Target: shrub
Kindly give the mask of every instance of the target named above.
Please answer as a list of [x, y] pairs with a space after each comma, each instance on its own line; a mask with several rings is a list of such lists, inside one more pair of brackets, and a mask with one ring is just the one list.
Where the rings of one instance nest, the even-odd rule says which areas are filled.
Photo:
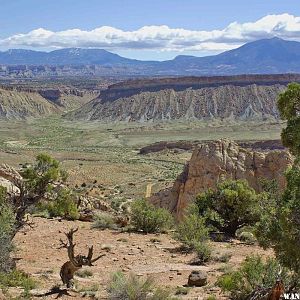
[[14, 269], [13, 271], [0, 273], [0, 288], [15, 287], [21, 287], [28, 291], [31, 289], [35, 288], [36, 284], [34, 280], [25, 273], [21, 271]]
[[255, 244], [256, 240], [254, 234], [250, 232], [244, 231], [242, 232], [238, 235], [238, 239], [246, 244], [251, 245]]
[[231, 299], [240, 300], [247, 299], [248, 296], [257, 290], [264, 290], [268, 293], [269, 290], [273, 287], [276, 282], [278, 274], [282, 270], [281, 276], [284, 280], [285, 287], [289, 287], [293, 281], [294, 283], [294, 278], [288, 273], [286, 269], [281, 270], [280, 264], [276, 260], [269, 258], [264, 262], [261, 257], [257, 256], [251, 256], [247, 257], [238, 270], [223, 275], [218, 279], [217, 284], [222, 290], [224, 292], [229, 292]]
[[219, 272], [227, 274], [232, 272], [232, 268], [233, 269], [231, 264], [224, 264], [216, 270], [220, 271]]
[[132, 224], [137, 231], [142, 231], [146, 233], [162, 232], [166, 230], [170, 229], [173, 223], [173, 219], [170, 213], [166, 209], [158, 208], [151, 204], [145, 200], [138, 200], [133, 202], [131, 206], [131, 220]]
[[300, 154], [300, 104], [300, 83], [290, 83], [285, 91], [279, 95], [278, 104], [278, 108], [282, 119], [287, 121], [287, 126], [282, 130], [281, 137], [283, 145], [289, 148], [289, 149], [294, 155], [299, 156]]
[[232, 236], [234, 236], [237, 229], [247, 225], [254, 225], [259, 219], [259, 203], [260, 199], [253, 189], [249, 186], [247, 182], [242, 180], [238, 180], [236, 181], [227, 181], [217, 185], [216, 190], [210, 190], [197, 196], [196, 203], [200, 214], [206, 218], [207, 225], [215, 228]]
[[208, 243], [209, 239], [209, 229], [206, 225], [206, 221], [205, 218], [199, 216], [196, 212], [196, 206], [192, 206], [188, 209], [187, 213], [181, 222], [177, 226], [175, 234], [175, 239], [179, 240], [188, 249], [196, 251], [199, 260], [202, 262], [209, 260], [211, 253], [211, 249]]
[[6, 194], [6, 189], [0, 186], [0, 272], [4, 271], [5, 272], [9, 270], [12, 266], [12, 262], [10, 258], [10, 253], [12, 249], [12, 238], [14, 226], [15, 218], [13, 211], [9, 204], [7, 203]]
[[195, 214], [194, 206], [191, 206], [188, 210], [182, 221], [178, 225], [176, 229], [175, 238], [181, 242], [188, 247], [193, 248], [195, 244], [209, 240], [209, 230], [206, 225], [205, 218], [201, 217], [196, 213]]
[[[67, 177], [67, 173], [60, 168], [59, 162], [52, 158], [46, 154], [41, 154], [37, 156], [36, 161], [33, 165], [24, 165], [19, 175], [21, 175], [23, 180], [19, 179], [17, 184], [20, 191], [19, 195], [10, 196], [8, 201], [15, 217], [14, 220], [14, 225], [13, 236], [25, 225], [24, 218], [28, 209], [40, 203], [43, 199], [48, 198], [54, 182], [64, 182]], [[18, 172], [15, 169], [16, 175]]]
[[87, 269], [81, 269], [83, 270], [78, 270], [76, 273], [77, 276], [83, 278], [89, 277], [93, 276], [93, 272]]
[[205, 242], [201, 242], [195, 243], [194, 248], [195, 253], [196, 251], [198, 263], [201, 264], [209, 261], [211, 257], [212, 250], [210, 245], [207, 241]]
[[61, 217], [74, 220], [79, 218], [79, 214], [77, 206], [74, 199], [74, 196], [70, 190], [66, 189], [60, 189], [55, 199], [56, 200], [50, 201], [46, 204], [44, 204], [44, 208], [49, 212], [50, 217]]
[[118, 272], [113, 274], [108, 290], [109, 296], [109, 300], [169, 300], [174, 299], [170, 295], [169, 291], [164, 289], [155, 287], [153, 279], [149, 277], [147, 279], [143, 279], [132, 273], [126, 277], [122, 272]]
[[109, 299], [112, 300], [122, 299], [125, 300], [141, 300], [146, 299], [147, 296], [151, 291], [153, 287], [153, 280], [149, 278], [144, 281], [133, 274], [129, 274], [127, 278], [122, 272], [118, 272], [112, 275], [112, 279], [110, 285], [108, 289], [109, 295]]
[[162, 288], [157, 288], [152, 294], [151, 293], [147, 299], [148, 300], [180, 300], [176, 297], [171, 296], [171, 294], [170, 290]]
[[191, 288], [182, 286], [178, 286], [176, 289], [175, 295], [188, 295], [189, 292]]
[[273, 201], [269, 201], [271, 205], [265, 206], [262, 210], [260, 222], [259, 222], [255, 233], [261, 246], [265, 248], [271, 246], [274, 250], [277, 258], [283, 265], [291, 269], [300, 276], [300, 238], [300, 224], [299, 220], [300, 204], [300, 164], [296, 164], [286, 173], [287, 187], [282, 195], [267, 194], [266, 197], [270, 197]]
[[40, 200], [45, 194], [49, 189], [52, 183], [56, 181], [66, 181], [68, 174], [60, 168], [60, 163], [56, 160], [47, 154], [40, 154], [36, 157], [36, 161], [33, 166], [27, 165], [22, 170], [21, 174], [25, 180], [26, 192], [30, 198], [34, 195]]
[[103, 229], [108, 228], [112, 229], [116, 229], [117, 227], [114, 219], [110, 214], [103, 212], [98, 212], [94, 218], [94, 221], [92, 225], [92, 228]]
[[280, 94], [277, 105], [282, 119], [287, 120], [287, 126], [282, 130], [281, 137], [282, 142], [296, 157], [293, 167], [285, 174], [287, 186], [282, 196], [277, 192], [267, 191], [264, 195], [268, 203], [261, 211], [261, 217], [256, 232], [260, 245], [273, 248], [278, 259], [283, 265], [293, 270], [296, 276], [300, 277], [300, 238], [300, 224], [299, 220], [300, 204], [300, 112], [300, 83], [291, 83], [285, 91]]
[[97, 292], [99, 289], [100, 288], [99, 285], [94, 283], [95, 284], [93, 284], [89, 286], [76, 286], [76, 290], [79, 291], [82, 297], [82, 298], [95, 299], [100, 299], [96, 296], [97, 294]]
[[228, 252], [222, 254], [221, 255], [215, 256], [214, 255], [213, 260], [217, 262], [228, 263], [232, 256], [232, 253]]

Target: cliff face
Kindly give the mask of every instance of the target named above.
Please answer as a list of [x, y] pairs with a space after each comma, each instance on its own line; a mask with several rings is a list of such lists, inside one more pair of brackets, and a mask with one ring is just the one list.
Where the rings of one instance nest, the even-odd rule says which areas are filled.
[[255, 75], [247, 74], [245, 75], [219, 76], [202, 76], [168, 77], [162, 78], [140, 79], [124, 81], [110, 85], [105, 92], [101, 94], [103, 99], [107, 101], [127, 96], [127, 97], [136, 94], [147, 91], [151, 92], [167, 89], [173, 89], [176, 91], [184, 90], [189, 88], [198, 89], [206, 87], [215, 87], [227, 85], [245, 86], [253, 84], [264, 85], [273, 85], [278, 84], [285, 85], [291, 82], [300, 82], [300, 74], [282, 74], [260, 75]]
[[[115, 99], [98, 98], [88, 103], [68, 116], [70, 118], [82, 119], [87, 120], [141, 122], [163, 121], [183, 119], [191, 120], [214, 119], [212, 118], [241, 120], [256, 119], [262, 120], [269, 119], [278, 119], [279, 115], [276, 106], [278, 94], [285, 89], [285, 85], [280, 84], [266, 85], [251, 84], [246, 86], [230, 85], [221, 85], [216, 87], [190, 88], [177, 91], [173, 89], [165, 89], [153, 92], [149, 91], [141, 92], [128, 97], [123, 97]], [[110, 96], [112, 98], [120, 96], [120, 92], [111, 91]], [[128, 94], [128, 89], [123, 92]]]
[[39, 90], [37, 91], [42, 97], [60, 107], [64, 109], [65, 110], [70, 110], [78, 108], [87, 103], [98, 96], [98, 93], [93, 91], [83, 91], [75, 89], [71, 89], [69, 88], [67, 89], [49, 89]]
[[257, 191], [261, 190], [260, 178], [265, 178], [270, 180], [275, 179], [278, 183], [280, 188], [284, 188], [285, 184], [284, 171], [292, 164], [293, 160], [292, 156], [285, 150], [262, 152], [252, 151], [241, 147], [234, 142], [227, 140], [218, 140], [220, 141], [210, 142], [200, 145], [194, 150], [190, 161], [185, 167], [182, 173], [177, 179], [171, 189], [159, 192], [151, 198], [152, 203], [158, 206], [166, 208], [177, 215], [178, 218], [181, 218], [187, 206], [195, 199], [196, 195], [210, 188], [215, 188], [218, 182], [228, 179], [243, 179], [248, 181], [249, 185]]
[[97, 94], [73, 90], [71, 89], [56, 90], [54, 89], [50, 90], [46, 89], [42, 90], [26, 89], [18, 89], [11, 87], [0, 87], [0, 119], [24, 119], [44, 116], [57, 113], [61, 113], [64, 111], [77, 108], [86, 103], [97, 96]]

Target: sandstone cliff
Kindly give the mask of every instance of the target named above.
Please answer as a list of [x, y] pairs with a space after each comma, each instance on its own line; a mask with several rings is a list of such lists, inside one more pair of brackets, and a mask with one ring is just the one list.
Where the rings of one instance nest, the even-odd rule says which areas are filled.
[[[198, 145], [209, 142], [209, 140], [205, 141], [205, 140], [199, 141], [201, 140], [192, 141], [181, 140], [177, 141], [162, 141], [151, 144], [141, 148], [139, 152], [142, 155], [165, 150], [176, 150], [191, 151], [195, 149]], [[281, 150], [285, 149], [282, 144], [281, 140], [270, 140], [254, 141], [248, 140], [250, 141], [235, 141], [242, 147], [248, 149], [256, 150], [260, 151]]]
[[160, 192], [152, 196], [151, 202], [158, 206], [166, 208], [177, 215], [178, 219], [182, 216], [187, 205], [192, 202], [196, 195], [210, 188], [214, 188], [218, 182], [228, 179], [244, 179], [248, 181], [249, 185], [257, 191], [261, 190], [260, 178], [275, 179], [282, 189], [285, 185], [284, 171], [292, 164], [293, 160], [292, 156], [285, 150], [280, 150], [265, 152], [252, 151], [241, 147], [235, 142], [227, 140], [218, 140], [220, 141], [210, 142], [198, 146], [194, 150], [190, 161], [185, 167], [182, 173], [175, 182], [172, 188]]

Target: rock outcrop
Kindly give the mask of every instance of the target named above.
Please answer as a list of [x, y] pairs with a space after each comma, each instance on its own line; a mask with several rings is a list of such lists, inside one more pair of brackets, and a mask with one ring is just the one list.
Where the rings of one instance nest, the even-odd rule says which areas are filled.
[[[199, 145], [210, 141], [206, 140], [199, 141], [201, 140], [192, 141], [181, 140], [177, 141], [162, 141], [151, 144], [141, 148], [139, 152], [140, 154], [144, 155], [148, 154], [162, 151], [167, 150], [172, 150], [176, 151], [180, 150], [187, 151], [191, 151], [195, 149]], [[241, 147], [254, 150], [262, 151], [277, 150], [281, 150], [285, 149], [280, 139], [276, 140], [250, 141], [236, 141]]]
[[285, 90], [287, 84], [293, 80], [297, 80], [298, 76], [284, 75], [242, 75], [244, 76], [193, 77], [148, 79], [127, 81], [109, 86], [106, 90], [101, 91], [100, 96], [67, 115], [68, 119], [97, 120], [107, 122], [113, 121], [136, 122], [148, 122], [178, 120], [209, 120], [213, 119], [244, 120], [279, 120], [279, 115], [276, 104], [279, 93]]
[[261, 179], [264, 178], [271, 180], [275, 179], [278, 183], [280, 188], [284, 188], [285, 184], [284, 171], [293, 163], [293, 158], [287, 150], [280, 150], [265, 152], [254, 151], [240, 147], [237, 143], [227, 140], [217, 140], [219, 141], [210, 142], [200, 145], [194, 149], [190, 162], [185, 167], [182, 173], [175, 182], [172, 188], [160, 192], [152, 196], [150, 201], [158, 206], [166, 208], [181, 218], [185, 209], [193, 200], [197, 194], [210, 188], [214, 188], [221, 181], [228, 179], [243, 179], [248, 181], [249, 185], [257, 191], [261, 191]]

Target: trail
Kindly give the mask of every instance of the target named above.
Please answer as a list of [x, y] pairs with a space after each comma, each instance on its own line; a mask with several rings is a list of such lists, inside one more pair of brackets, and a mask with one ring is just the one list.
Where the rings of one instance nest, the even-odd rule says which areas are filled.
[[148, 184], [147, 184], [145, 197], [148, 198], [151, 196], [152, 192], [152, 188], [154, 184], [155, 183], [150, 183]]

